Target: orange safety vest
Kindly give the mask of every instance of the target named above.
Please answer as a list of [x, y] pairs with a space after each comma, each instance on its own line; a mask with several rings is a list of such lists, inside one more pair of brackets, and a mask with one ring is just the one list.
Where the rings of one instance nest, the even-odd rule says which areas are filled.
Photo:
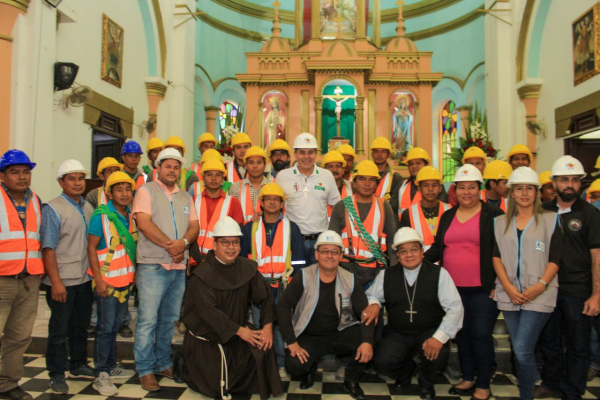
[[374, 195], [380, 198], [385, 198], [385, 196], [389, 196], [390, 189], [391, 183], [391, 179], [392, 173], [388, 172], [380, 181], [377, 189]]
[[409, 208], [413, 205], [418, 203], [421, 201], [422, 197], [421, 193], [418, 190], [417, 192], [411, 201], [411, 197], [412, 181], [408, 180], [402, 184], [399, 190], [399, 197], [400, 205], [398, 208], [398, 214], [400, 218], [403, 212], [403, 211]]
[[266, 245], [267, 241], [266, 232], [262, 218], [257, 222], [253, 223], [252, 230], [252, 248], [248, 258], [256, 261], [258, 265], [258, 271], [266, 278], [280, 279], [287, 269], [292, 268], [291, 263], [291, 225], [289, 219], [284, 216], [278, 223], [273, 242], [271, 247]]
[[[506, 213], [508, 208], [508, 198], [502, 198], [502, 201], [500, 202], [500, 206], [499, 208], [505, 212], [503, 213]], [[485, 202], [487, 203], [487, 198], [485, 194], [485, 190], [481, 190], [480, 193], [480, 199]]]
[[136, 190], [137, 190], [146, 183], [147, 179], [147, 175], [143, 173], [136, 178]]
[[201, 254], [206, 254], [211, 250], [213, 250], [213, 242], [214, 244], [213, 232], [215, 224], [221, 219], [229, 214], [232, 197], [228, 195], [220, 199], [219, 203], [215, 209], [209, 220], [207, 207], [202, 207], [202, 195], [198, 195], [195, 200], [195, 206], [197, 214], [200, 219], [200, 226], [199, 235], [197, 241]]
[[204, 185], [202, 181], [198, 181], [200, 182], [195, 182], [192, 186], [192, 199], [195, 200], [195, 198], [203, 193], [204, 189]]
[[107, 205], [108, 201], [106, 194], [104, 190], [104, 186], [102, 186], [97, 189], [98, 191], [98, 200], [97, 205]]
[[[249, 183], [242, 182], [240, 185], [240, 202], [242, 206], [243, 210], [244, 220], [246, 222], [252, 220], [255, 210], [252, 205], [252, 202]], [[257, 212], [259, 207], [259, 205], [257, 202]]]
[[[365, 229], [371, 236], [376, 243], [381, 247], [381, 251], [385, 253], [387, 251], [386, 236], [383, 230], [385, 222], [384, 200], [375, 196], [369, 212], [366, 219], [362, 222]], [[351, 218], [347, 209], [345, 212], [345, 227], [342, 231], [341, 237], [345, 250], [345, 254], [351, 254], [358, 259], [370, 259], [374, 257], [360, 236], [359, 230], [355, 222]], [[362, 266], [373, 268], [377, 266], [375, 261], [368, 263], [361, 263]], [[353, 196], [354, 209], [358, 212], [355, 196]]]
[[[434, 240], [434, 236], [432, 231], [432, 227], [428, 224], [423, 212], [420, 202], [412, 205], [409, 209], [410, 224], [412, 228], [416, 230], [420, 234], [423, 239], [425, 252], [433, 244]], [[440, 201], [439, 203], [438, 220], [439, 224], [439, 219], [444, 212], [452, 207], [450, 204], [444, 203]], [[437, 232], [437, 225], [435, 229]]]
[[227, 180], [232, 183], [234, 183], [238, 182], [243, 179], [239, 178], [239, 174], [234, 165], [234, 160], [232, 160], [226, 163], [227, 175]]
[[26, 227], [24, 228], [18, 212], [12, 201], [2, 186], [0, 186], [0, 276], [15, 275], [20, 274], [26, 266], [27, 272], [31, 275], [40, 275], [44, 273], [44, 267], [42, 257], [40, 237], [41, 215], [39, 198], [33, 193], [26, 210]]
[[189, 170], [193, 171], [197, 175], [200, 180], [201, 178], [200, 173], [201, 167], [200, 169], [200, 164], [199, 162], [196, 162], [192, 163]]
[[[135, 270], [135, 264], [130, 258], [121, 240], [113, 223], [110, 222], [107, 214], [102, 214], [102, 225], [106, 248], [97, 251], [97, 254], [100, 268], [102, 268], [110, 251], [114, 251], [107, 273], [102, 277], [105, 282], [116, 288], [121, 288], [129, 286], [134, 282]], [[137, 236], [137, 228], [131, 214], [129, 216], [129, 231], [135, 239]], [[91, 267], [87, 271], [89, 275], [94, 276]]]
[[[353, 195], [351, 186], [350, 182], [346, 181], [342, 186], [341, 192], [340, 194], [340, 198], [342, 201], [345, 197]], [[330, 219], [332, 214], [333, 206], [327, 204], [327, 207], [328, 219]]]

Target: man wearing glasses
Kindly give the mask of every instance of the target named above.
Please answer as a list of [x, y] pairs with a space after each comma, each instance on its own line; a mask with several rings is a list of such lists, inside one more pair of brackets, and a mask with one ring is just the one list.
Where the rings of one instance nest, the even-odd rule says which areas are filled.
[[[370, 304], [363, 313], [361, 321], [367, 325], [377, 324], [381, 306], [385, 303], [388, 315], [388, 324], [384, 327], [382, 339], [378, 343], [374, 358], [375, 369], [383, 375], [396, 378], [395, 387], [400, 390], [407, 389], [410, 385], [415, 363], [410, 355], [416, 350], [420, 354], [419, 375], [420, 397], [427, 400], [435, 398], [434, 384], [437, 372], [445, 367], [449, 354], [448, 342], [461, 329], [464, 312], [460, 296], [452, 280], [446, 270], [424, 259], [423, 241], [418, 232], [411, 228], [403, 227], [395, 235], [392, 247], [396, 252], [399, 263], [380, 273], [367, 293]], [[431, 287], [437, 287], [438, 291], [432, 291]]]
[[374, 323], [369, 326], [360, 323], [360, 315], [367, 305], [367, 298], [360, 284], [351, 273], [339, 267], [344, 248], [341, 237], [333, 231], [326, 231], [318, 236], [315, 246], [317, 263], [301, 270], [301, 275], [295, 277], [282, 295], [277, 306], [277, 315], [281, 331], [288, 347], [285, 364], [288, 372], [293, 376], [301, 376], [300, 389], [308, 389], [314, 385], [314, 377], [320, 357], [326, 354], [352, 355], [352, 360], [345, 369], [344, 388], [353, 399], [364, 399], [364, 393], [358, 382], [373, 354]]

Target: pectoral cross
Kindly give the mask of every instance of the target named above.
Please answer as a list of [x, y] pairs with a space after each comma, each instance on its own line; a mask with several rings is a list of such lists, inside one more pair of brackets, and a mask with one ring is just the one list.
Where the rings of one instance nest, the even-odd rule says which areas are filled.
[[304, 194], [305, 199], [306, 198], [308, 193], [308, 189], [306, 185], [303, 190]]
[[410, 311], [406, 311], [404, 312], [410, 314], [410, 321], [412, 324], [413, 320], [413, 314], [417, 314], [417, 311], [413, 311], [412, 305], [410, 308]]

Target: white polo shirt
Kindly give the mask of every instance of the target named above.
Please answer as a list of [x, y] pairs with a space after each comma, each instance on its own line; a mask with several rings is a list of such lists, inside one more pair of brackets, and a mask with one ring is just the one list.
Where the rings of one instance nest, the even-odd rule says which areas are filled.
[[289, 219], [297, 224], [304, 235], [319, 234], [328, 229], [327, 208], [327, 204], [333, 206], [340, 201], [340, 194], [333, 176], [330, 171], [326, 170], [315, 165], [312, 174], [308, 177], [304, 175], [298, 170], [297, 166], [280, 171], [277, 175], [277, 179], [276, 183], [281, 186], [286, 197], [285, 207], [286, 213]]

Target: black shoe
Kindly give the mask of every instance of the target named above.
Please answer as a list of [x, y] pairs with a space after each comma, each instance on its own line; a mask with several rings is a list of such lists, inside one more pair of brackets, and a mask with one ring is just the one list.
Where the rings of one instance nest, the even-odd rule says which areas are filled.
[[363, 391], [358, 382], [357, 383], [353, 383], [346, 381], [345, 380], [343, 386], [345, 391], [349, 393], [350, 396], [354, 399], [361, 400], [365, 399], [364, 391]]
[[33, 400], [33, 397], [28, 393], [18, 386], [10, 390], [4, 392], [0, 392], [0, 398], [6, 399], [17, 400]]
[[420, 398], [424, 400], [431, 400], [435, 399], [436, 394], [434, 389], [421, 389], [420, 392]]
[[411, 377], [402, 380], [401, 378], [396, 379], [396, 380], [393, 386], [397, 389], [403, 389], [409, 387], [411, 384]]
[[300, 389], [305, 390], [310, 388], [314, 385], [315, 381], [315, 376], [314, 372], [311, 372], [304, 376], [300, 382]]
[[463, 396], [472, 396], [475, 391], [475, 389], [474, 384], [471, 388], [465, 389], [457, 388], [457, 387], [453, 385], [449, 390], [448, 394]]
[[123, 325], [120, 327], [118, 332], [121, 337], [126, 338], [131, 338], [133, 335], [133, 333], [131, 329], [128, 325]]

